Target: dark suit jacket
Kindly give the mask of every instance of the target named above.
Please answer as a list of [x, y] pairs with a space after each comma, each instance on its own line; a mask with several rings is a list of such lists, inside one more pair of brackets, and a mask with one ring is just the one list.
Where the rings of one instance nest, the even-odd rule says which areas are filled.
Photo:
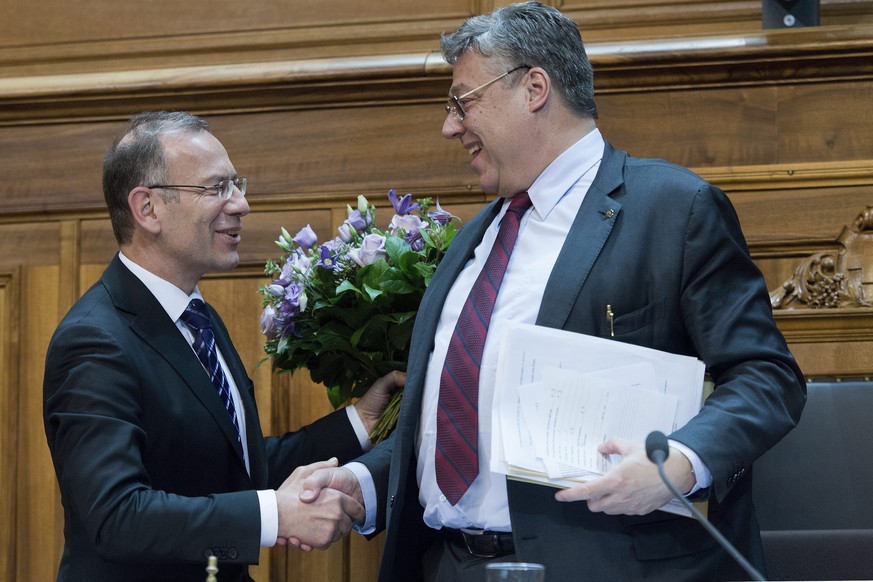
[[[601, 167], [581, 207], [546, 286], [536, 324], [610, 338], [605, 306], [613, 306], [615, 340], [702, 358], [718, 386], [698, 416], [670, 437], [694, 449], [713, 474], [713, 486], [708, 490], [710, 519], [755, 564], [762, 568], [760, 538], [751, 503], [751, 463], [796, 425], [805, 400], [805, 382], [772, 318], [767, 291], [760, 273], [751, 261], [735, 212], [724, 194], [689, 171], [660, 160], [635, 159], [607, 145]], [[694, 520], [657, 511], [647, 516], [611, 516], [589, 512], [585, 503], [556, 503], [552, 488], [511, 481], [507, 484], [513, 535], [519, 560], [544, 563], [549, 580], [694, 580], [743, 579], [745, 575]], [[434, 535], [423, 523], [415, 474], [415, 439], [429, 354], [446, 294], [499, 209], [498, 200], [479, 213], [457, 236], [431, 283], [417, 317], [402, 409], [397, 429], [390, 439], [361, 458], [373, 474], [380, 496], [379, 527], [388, 526], [380, 581], [420, 579], [420, 553]]]
[[239, 389], [245, 411], [251, 475], [247, 474], [231, 420], [192, 349], [152, 294], [116, 257], [96, 284], [74, 305], [55, 332], [48, 349], [44, 386], [44, 425], [60, 488], [65, 518], [65, 546], [57, 580], [67, 581], [204, 580], [207, 557], [211, 552], [219, 557], [220, 580], [248, 580], [247, 565], [259, 561], [260, 515], [256, 489], [277, 488], [296, 466], [338, 455], [345, 460], [361, 453], [360, 445], [343, 410], [294, 433], [266, 440], [261, 431], [254, 395], [254, 388], [219, 316], [210, 308], [216, 339]]

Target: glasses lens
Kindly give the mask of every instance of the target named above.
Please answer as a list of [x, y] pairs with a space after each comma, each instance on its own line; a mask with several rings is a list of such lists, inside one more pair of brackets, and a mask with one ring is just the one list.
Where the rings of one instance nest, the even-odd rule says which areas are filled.
[[459, 100], [456, 96], [451, 96], [445, 105], [445, 109], [447, 114], [453, 114], [457, 115], [460, 120], [464, 120], [465, 116], [465, 112]]
[[216, 189], [218, 198], [225, 200], [229, 199], [232, 193], [233, 185], [231, 180], [223, 180], [217, 184]]

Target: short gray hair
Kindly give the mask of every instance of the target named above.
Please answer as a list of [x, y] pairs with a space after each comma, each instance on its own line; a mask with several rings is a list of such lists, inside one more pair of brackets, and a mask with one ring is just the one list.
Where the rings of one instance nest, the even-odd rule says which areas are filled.
[[461, 56], [470, 51], [476, 51], [485, 57], [497, 59], [506, 70], [523, 65], [540, 67], [548, 73], [558, 93], [573, 111], [584, 117], [598, 118], [594, 96], [593, 70], [584, 48], [578, 26], [570, 19], [554, 8], [546, 6], [539, 2], [523, 2], [498, 8], [488, 14], [472, 17], [466, 20], [457, 31], [441, 36], [441, 49], [444, 59], [453, 66]]

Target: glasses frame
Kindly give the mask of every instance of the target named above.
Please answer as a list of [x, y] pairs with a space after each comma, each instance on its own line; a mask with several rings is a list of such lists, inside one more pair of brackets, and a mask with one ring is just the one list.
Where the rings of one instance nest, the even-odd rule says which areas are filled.
[[520, 65], [512, 69], [485, 83], [459, 96], [450, 95], [445, 105], [446, 114], [449, 115], [453, 113], [462, 121], [466, 118], [466, 113], [462, 101], [474, 93], [484, 89], [501, 79], [519, 70], [532, 68], [531, 66], [525, 65]]
[[[167, 184], [154, 184], [147, 187], [151, 189], [196, 189], [201, 190], [204, 195], [210, 191], [215, 191], [210, 194], [221, 200], [228, 200], [233, 196], [234, 188], [238, 189], [242, 197], [245, 197], [248, 178], [241, 176], [239, 177], [223, 180], [211, 186]], [[225, 186], [229, 182], [231, 186]]]

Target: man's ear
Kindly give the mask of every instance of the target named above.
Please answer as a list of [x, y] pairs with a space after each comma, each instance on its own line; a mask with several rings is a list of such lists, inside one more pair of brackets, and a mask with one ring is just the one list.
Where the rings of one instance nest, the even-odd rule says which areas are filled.
[[156, 210], [156, 204], [161, 204], [163, 201], [149, 189], [145, 187], [139, 186], [130, 191], [128, 201], [135, 223], [141, 228], [155, 235], [160, 232], [160, 220]]
[[551, 80], [547, 72], [543, 69], [539, 67], [534, 67], [529, 70], [527, 77], [527, 86], [529, 106], [532, 113], [540, 110], [547, 104], [551, 91]]

